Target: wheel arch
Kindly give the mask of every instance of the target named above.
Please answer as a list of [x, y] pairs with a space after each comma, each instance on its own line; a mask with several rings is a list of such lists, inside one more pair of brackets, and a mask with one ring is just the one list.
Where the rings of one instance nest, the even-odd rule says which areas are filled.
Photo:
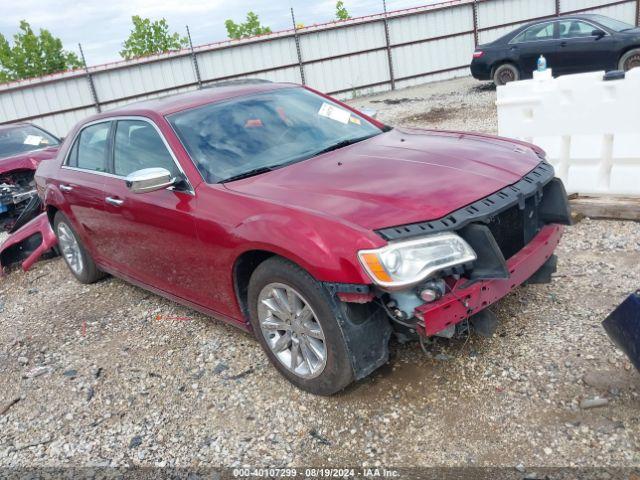
[[635, 45], [630, 45], [625, 47], [621, 50], [619, 55], [617, 59], [617, 64], [619, 67], [619, 64], [623, 57], [629, 52], [633, 50], [640, 50], [640, 44], [633, 44]]
[[247, 324], [249, 320], [248, 293], [249, 281], [256, 268], [263, 262], [269, 258], [276, 256], [284, 257], [275, 253], [275, 252], [263, 249], [253, 249], [241, 253], [235, 260], [232, 271], [233, 279], [233, 285], [237, 301], [241, 312]]
[[46, 208], [46, 212], [49, 222], [52, 226], [53, 227], [55, 215], [59, 210], [58, 208], [52, 205], [47, 205]]

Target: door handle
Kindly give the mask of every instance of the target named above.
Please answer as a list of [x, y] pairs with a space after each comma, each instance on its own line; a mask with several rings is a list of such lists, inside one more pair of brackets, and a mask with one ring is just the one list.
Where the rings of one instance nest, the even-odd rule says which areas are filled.
[[565, 41], [561, 42], [560, 45], [561, 47], [565, 47], [567, 46], [567, 42]]
[[73, 187], [69, 185], [61, 184], [60, 183], [59, 187], [62, 192], [69, 192], [73, 190]]
[[105, 200], [105, 202], [111, 205], [119, 207], [120, 206], [124, 203], [124, 200], [113, 197], [106, 197]]

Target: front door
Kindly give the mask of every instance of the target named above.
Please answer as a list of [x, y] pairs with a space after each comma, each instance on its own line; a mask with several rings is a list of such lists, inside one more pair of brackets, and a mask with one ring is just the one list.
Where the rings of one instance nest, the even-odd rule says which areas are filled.
[[196, 198], [189, 188], [179, 189], [170, 188], [146, 193], [132, 193], [126, 186], [125, 177], [132, 172], [146, 168], [158, 167], [165, 168], [177, 176], [182, 175], [167, 145], [153, 123], [142, 119], [124, 119], [116, 121], [112, 161], [112, 177], [104, 179], [104, 224], [100, 234], [109, 266], [138, 281], [196, 303], [200, 303], [208, 287], [200, 284], [193, 267], [198, 261], [201, 250], [192, 213]]
[[597, 36], [593, 35], [594, 30], [601, 29], [592, 24], [584, 21], [573, 19], [559, 21], [560, 61], [561, 73], [578, 73], [602, 70], [609, 70], [614, 67], [615, 63], [613, 52], [615, 41], [611, 35]]

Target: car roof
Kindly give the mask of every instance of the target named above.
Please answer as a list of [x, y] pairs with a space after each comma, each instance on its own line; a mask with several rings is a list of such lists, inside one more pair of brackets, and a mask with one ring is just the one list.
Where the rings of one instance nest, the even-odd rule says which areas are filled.
[[214, 85], [198, 90], [178, 94], [174, 94], [156, 98], [133, 103], [107, 111], [103, 114], [93, 116], [97, 118], [116, 116], [137, 115], [143, 113], [154, 113], [162, 116], [208, 104], [246, 95], [261, 93], [284, 88], [299, 87], [299, 85], [291, 83], [257, 83], [252, 82], [245, 84], [241, 83], [229, 85], [218, 86]]
[[530, 26], [546, 23], [554, 21], [559, 21], [571, 19], [582, 20], [589, 20], [597, 22], [603, 15], [595, 14], [572, 14], [568, 15], [561, 15], [530, 22], [523, 26], [522, 29], [526, 28]]

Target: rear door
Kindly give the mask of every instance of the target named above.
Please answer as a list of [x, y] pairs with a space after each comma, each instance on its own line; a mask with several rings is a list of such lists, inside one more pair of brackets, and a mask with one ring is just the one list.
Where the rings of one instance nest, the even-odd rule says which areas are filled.
[[73, 144], [54, 182], [64, 197], [65, 203], [61, 205], [63, 213], [69, 218], [80, 237], [95, 258], [99, 259], [100, 255], [95, 240], [95, 232], [101, 229], [100, 225], [103, 220], [103, 184], [107, 174], [108, 167], [107, 163], [112, 122], [108, 121], [102, 121], [85, 126], [76, 136]]
[[132, 172], [146, 168], [158, 167], [165, 168], [177, 176], [184, 176], [168, 145], [154, 123], [147, 119], [138, 117], [117, 120], [113, 135], [112, 176], [105, 179], [103, 202], [105, 214], [105, 228], [99, 233], [109, 265], [123, 274], [148, 285], [196, 303], [203, 303], [203, 299], [210, 298], [213, 286], [203, 286], [199, 277], [194, 274], [194, 266], [201, 261], [201, 246], [197, 235], [193, 213], [196, 200], [195, 195], [187, 181], [183, 189], [170, 188], [146, 193], [132, 193], [126, 186], [125, 177]]
[[562, 73], [577, 73], [602, 70], [609, 70], [615, 63], [614, 58], [615, 40], [610, 34], [600, 37], [592, 35], [594, 30], [601, 30], [603, 29], [589, 22], [577, 19], [559, 20], [560, 60], [562, 67]]
[[531, 26], [512, 39], [509, 44], [510, 52], [513, 57], [518, 58], [518, 64], [521, 74], [526, 78], [530, 78], [533, 71], [537, 69], [537, 63], [538, 59], [542, 54], [547, 60], [548, 67], [553, 67], [558, 63], [559, 53], [559, 41], [557, 37], [557, 24], [554, 20], [548, 22], [544, 22]]

